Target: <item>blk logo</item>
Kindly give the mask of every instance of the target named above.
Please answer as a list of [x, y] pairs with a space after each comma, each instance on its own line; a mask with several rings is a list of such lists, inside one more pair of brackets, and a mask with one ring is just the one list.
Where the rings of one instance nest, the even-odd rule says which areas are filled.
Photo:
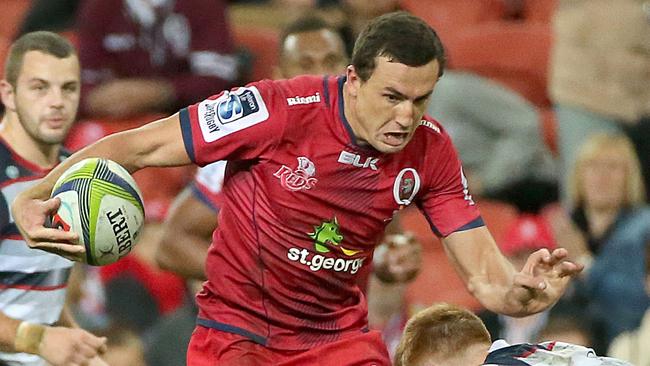
[[376, 164], [379, 160], [378, 158], [368, 157], [362, 163], [362, 157], [358, 154], [356, 154], [345, 151], [341, 151], [340, 156], [339, 154], [338, 162], [343, 164], [350, 165], [361, 168], [369, 168], [374, 171], [378, 170]]

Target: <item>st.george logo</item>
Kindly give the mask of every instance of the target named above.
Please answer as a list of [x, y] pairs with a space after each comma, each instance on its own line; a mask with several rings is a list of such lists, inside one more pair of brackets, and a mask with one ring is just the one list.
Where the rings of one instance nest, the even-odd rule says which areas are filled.
[[280, 182], [283, 188], [292, 191], [307, 190], [313, 187], [317, 183], [317, 179], [314, 177], [316, 170], [314, 163], [305, 157], [297, 157], [298, 165], [294, 170], [283, 164], [274, 174], [274, 176], [280, 179]]
[[243, 107], [240, 99], [238, 95], [234, 93], [228, 93], [227, 98], [219, 103], [217, 109], [218, 117], [221, 123], [228, 123], [236, 120], [242, 117], [243, 113]]

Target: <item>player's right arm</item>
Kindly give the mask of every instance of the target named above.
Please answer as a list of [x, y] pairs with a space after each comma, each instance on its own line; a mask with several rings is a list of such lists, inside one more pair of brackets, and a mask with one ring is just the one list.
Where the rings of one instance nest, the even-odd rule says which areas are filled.
[[44, 325], [26, 322], [11, 318], [0, 311], [0, 350], [7, 352], [23, 352], [38, 355], [54, 366], [61, 366], [75, 364], [86, 364], [91, 360], [106, 351], [106, 339], [97, 337], [86, 331], [78, 328], [70, 328]]
[[176, 198], [165, 220], [164, 230], [156, 256], [157, 263], [163, 269], [174, 272], [185, 278], [200, 279], [205, 279], [205, 262], [212, 234], [217, 225], [217, 212], [197, 197], [191, 188], [187, 188]]
[[75, 244], [78, 239], [75, 233], [44, 227], [45, 219], [58, 208], [60, 200], [48, 199], [56, 180], [76, 162], [91, 157], [107, 158], [116, 162], [132, 172], [145, 167], [157, 167], [185, 165], [191, 162], [185, 148], [178, 113], [169, 117], [153, 122], [142, 127], [110, 135], [83, 149], [71, 156], [55, 168], [37, 184], [18, 195], [12, 205], [12, 213], [16, 224], [25, 240], [31, 248], [41, 249], [52, 252], [73, 260], [82, 261], [85, 254], [85, 247]]

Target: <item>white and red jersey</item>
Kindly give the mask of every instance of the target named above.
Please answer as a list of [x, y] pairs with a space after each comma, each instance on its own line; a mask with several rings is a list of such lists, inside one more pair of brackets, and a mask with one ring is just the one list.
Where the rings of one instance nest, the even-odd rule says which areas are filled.
[[[49, 169], [44, 169], [18, 155], [5, 140], [0, 138], [0, 311], [6, 315], [15, 319], [50, 325], [58, 321], [65, 302], [67, 283], [73, 262], [60, 256], [40, 250], [32, 249], [26, 244], [15, 223], [9, 208], [18, 194], [34, 185], [49, 172]], [[21, 353], [0, 353], [0, 365], [45, 366], [45, 361], [36, 355]], [[61, 150], [59, 157], [61, 161], [69, 154]]]
[[367, 329], [367, 307], [365, 299], [355, 281], [361, 268], [371, 262], [373, 250], [395, 212], [412, 202], [422, 209], [435, 233], [441, 236], [484, 225], [467, 189], [460, 162], [449, 137], [437, 122], [428, 118], [422, 120], [410, 143], [399, 153], [383, 154], [371, 148], [358, 146], [343, 112], [343, 78], [304, 76], [289, 80], [261, 81], [211, 97], [180, 111], [182, 132], [188, 154], [199, 166], [226, 159], [230, 163], [222, 191], [224, 201], [206, 264], [208, 281], [198, 297], [200, 309], [198, 324], [240, 334], [268, 347], [286, 350], [305, 350]]

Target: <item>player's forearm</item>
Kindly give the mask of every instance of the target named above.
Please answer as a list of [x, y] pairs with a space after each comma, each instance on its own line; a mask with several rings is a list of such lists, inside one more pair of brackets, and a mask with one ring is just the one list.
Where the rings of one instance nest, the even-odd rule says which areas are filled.
[[0, 350], [6, 352], [15, 352], [14, 345], [16, 332], [21, 322], [20, 320], [14, 319], [7, 316], [4, 313], [0, 312]]
[[512, 264], [502, 255], [487, 228], [482, 227], [466, 231], [454, 233], [443, 239], [444, 246], [456, 271], [465, 283], [468, 289], [486, 309], [497, 313], [514, 316], [523, 316], [530, 312], [526, 303], [522, 302], [517, 295], [520, 293], [512, 293], [515, 286], [514, 280], [516, 272]]

